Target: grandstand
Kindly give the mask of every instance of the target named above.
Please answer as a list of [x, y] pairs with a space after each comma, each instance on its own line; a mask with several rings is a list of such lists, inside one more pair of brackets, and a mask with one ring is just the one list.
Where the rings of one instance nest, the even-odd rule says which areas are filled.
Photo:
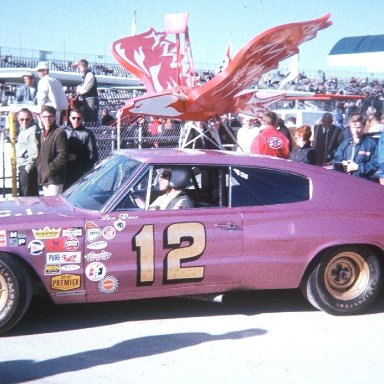
[[[90, 68], [96, 75], [98, 82], [98, 91], [100, 102], [100, 112], [103, 107], [108, 107], [113, 114], [124, 105], [126, 100], [142, 95], [145, 91], [143, 84], [131, 73], [118, 64], [104, 61], [110, 60], [106, 56], [83, 54], [74, 54], [38, 50], [26, 50], [17, 53], [17, 49], [0, 47], [0, 105], [13, 105], [17, 87], [22, 83], [22, 74], [27, 71], [34, 71], [39, 61], [45, 60], [49, 65], [51, 74], [62, 82], [69, 98], [74, 87], [82, 82], [81, 77], [76, 61], [68, 60], [68, 57], [87, 58], [90, 64]], [[111, 149], [127, 146], [166, 146], [173, 145], [178, 146], [183, 140], [183, 123], [173, 121], [173, 129], [164, 131], [156, 137], [148, 129], [149, 121], [145, 120], [139, 130], [136, 125], [136, 121], [121, 127], [103, 127], [99, 124], [94, 128], [97, 132], [103, 156], [109, 153]], [[361, 74], [360, 78], [358, 73], [350, 74], [340, 73], [339, 76], [327, 74], [323, 71], [316, 71], [311, 78], [308, 73], [301, 72], [298, 78], [287, 85], [286, 89], [322, 93], [334, 93], [353, 94], [360, 93], [369, 95], [371, 91], [379, 91], [382, 98], [383, 92], [383, 83], [372, 77], [373, 74]], [[254, 86], [260, 89], [264, 88], [277, 89], [284, 75], [278, 70], [263, 75], [259, 82]], [[200, 84], [210, 80], [216, 74], [207, 64], [204, 69], [196, 70], [196, 77]], [[179, 134], [179, 140], [174, 139]]]

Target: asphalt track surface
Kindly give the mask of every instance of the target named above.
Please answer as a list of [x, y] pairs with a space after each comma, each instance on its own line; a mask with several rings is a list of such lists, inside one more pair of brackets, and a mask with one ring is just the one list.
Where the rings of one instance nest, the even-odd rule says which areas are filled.
[[75, 384], [80, 383], [195, 383], [274, 383], [383, 384], [384, 366], [382, 359], [384, 352], [384, 294], [366, 315], [345, 317], [335, 317], [313, 309], [296, 290], [288, 291], [262, 292], [231, 295], [224, 304], [176, 298], [123, 302], [56, 306], [45, 300], [35, 300], [23, 320], [12, 330], [1, 338], [0, 384], [27, 383]]

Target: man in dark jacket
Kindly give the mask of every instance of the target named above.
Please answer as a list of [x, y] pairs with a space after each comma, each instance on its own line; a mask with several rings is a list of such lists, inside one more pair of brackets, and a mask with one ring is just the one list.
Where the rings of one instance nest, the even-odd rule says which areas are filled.
[[67, 169], [67, 177], [64, 186], [64, 190], [66, 189], [91, 169], [98, 160], [98, 151], [95, 137], [92, 131], [84, 127], [84, 116], [82, 111], [78, 109], [73, 109], [70, 113], [70, 120], [69, 125], [64, 129], [68, 139], [68, 152], [69, 150]]
[[324, 113], [320, 124], [314, 126], [313, 146], [316, 152], [316, 165], [320, 165], [323, 166], [328, 164], [332, 164], [333, 157], [337, 149], [342, 141], [344, 137], [343, 131], [340, 128], [333, 124], [333, 115], [330, 113]]
[[43, 186], [43, 192], [44, 196], [54, 196], [59, 195], [62, 191], [66, 176], [67, 163], [68, 159], [68, 141], [63, 129], [58, 127], [55, 121], [56, 109], [51, 106], [43, 106], [41, 112], [41, 117], [43, 128], [40, 134], [40, 149], [39, 156], [37, 161], [38, 177], [39, 184]]
[[379, 169], [378, 156], [378, 148], [375, 140], [371, 137], [363, 135], [365, 123], [365, 118], [361, 115], [353, 115], [350, 120], [349, 124], [352, 136], [343, 140], [337, 150], [333, 160], [335, 169], [339, 165], [340, 169], [343, 169], [346, 173], [361, 177], [368, 178], [374, 174]]

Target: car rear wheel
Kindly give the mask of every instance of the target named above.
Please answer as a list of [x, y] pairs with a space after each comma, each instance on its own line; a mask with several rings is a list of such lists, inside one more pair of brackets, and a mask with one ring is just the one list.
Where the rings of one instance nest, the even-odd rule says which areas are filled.
[[18, 261], [11, 256], [6, 254], [0, 253], [0, 334], [5, 332], [12, 328], [22, 317], [26, 311], [30, 303], [32, 296], [32, 285], [28, 274]]
[[334, 315], [348, 315], [360, 313], [374, 302], [380, 291], [381, 283], [382, 270], [380, 261], [378, 257], [369, 247], [361, 246], [352, 246], [332, 249], [323, 256], [317, 264], [310, 272], [306, 281], [303, 286], [303, 290], [310, 303], [317, 308]]

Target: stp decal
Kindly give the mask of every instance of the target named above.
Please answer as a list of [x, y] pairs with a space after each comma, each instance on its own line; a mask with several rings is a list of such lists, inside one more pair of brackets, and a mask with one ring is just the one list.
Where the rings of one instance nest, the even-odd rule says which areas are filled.
[[267, 141], [268, 147], [272, 149], [278, 149], [282, 148], [283, 144], [282, 140], [280, 138], [276, 137], [270, 137]]

